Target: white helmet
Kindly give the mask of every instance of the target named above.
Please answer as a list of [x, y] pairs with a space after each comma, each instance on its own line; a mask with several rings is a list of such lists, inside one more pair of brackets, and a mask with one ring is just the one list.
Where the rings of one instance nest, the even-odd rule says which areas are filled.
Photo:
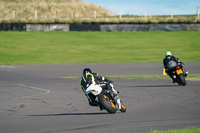
[[167, 51], [165, 55], [167, 57], [168, 56], [172, 56], [172, 53], [169, 51]]

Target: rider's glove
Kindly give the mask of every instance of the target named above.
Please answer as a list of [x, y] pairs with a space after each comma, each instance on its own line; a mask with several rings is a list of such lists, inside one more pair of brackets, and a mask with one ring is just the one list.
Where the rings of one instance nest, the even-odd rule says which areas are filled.
[[86, 95], [92, 92], [90, 91], [85, 91], [85, 93]]

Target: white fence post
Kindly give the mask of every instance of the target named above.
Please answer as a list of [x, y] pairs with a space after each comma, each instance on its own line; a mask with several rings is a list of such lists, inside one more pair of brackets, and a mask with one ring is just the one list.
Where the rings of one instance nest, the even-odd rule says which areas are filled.
[[35, 19], [37, 19], [37, 14], [38, 16], [37, 10], [35, 10]]
[[122, 12], [120, 12], [119, 17], [120, 20], [122, 17]]
[[56, 15], [56, 11], [54, 11], [54, 18], [55, 20], [57, 13]]
[[171, 11], [171, 19], [173, 19], [173, 15], [174, 11], [172, 9]]
[[145, 20], [147, 17], [147, 10], [145, 10]]
[[13, 10], [13, 19], [15, 19], [15, 10]]
[[96, 20], [96, 11], [94, 11], [94, 17]]
[[73, 18], [73, 12], [71, 12], [71, 18]]

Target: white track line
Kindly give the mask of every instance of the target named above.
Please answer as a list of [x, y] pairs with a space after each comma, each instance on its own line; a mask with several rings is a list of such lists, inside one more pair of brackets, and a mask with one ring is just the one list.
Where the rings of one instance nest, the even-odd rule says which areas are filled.
[[38, 90], [45, 91], [45, 93], [41, 93], [36, 95], [27, 96], [21, 97], [24, 98], [29, 98], [30, 97], [42, 95], [48, 94], [52, 91], [46, 89], [38, 88], [34, 87], [21, 84], [19, 84], [19, 86], [29, 88]]
[[14, 66], [7, 66], [1, 65], [0, 67], [5, 68], [17, 68]]

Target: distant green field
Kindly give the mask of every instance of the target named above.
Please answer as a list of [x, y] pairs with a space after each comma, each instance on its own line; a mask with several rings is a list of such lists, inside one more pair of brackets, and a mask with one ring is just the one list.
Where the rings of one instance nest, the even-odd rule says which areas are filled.
[[165, 52], [169, 50], [182, 61], [200, 61], [200, 31], [180, 31], [176, 32], [0, 32], [0, 65], [19, 64], [49, 64], [72, 63], [114, 63], [137, 62], [162, 62]]

